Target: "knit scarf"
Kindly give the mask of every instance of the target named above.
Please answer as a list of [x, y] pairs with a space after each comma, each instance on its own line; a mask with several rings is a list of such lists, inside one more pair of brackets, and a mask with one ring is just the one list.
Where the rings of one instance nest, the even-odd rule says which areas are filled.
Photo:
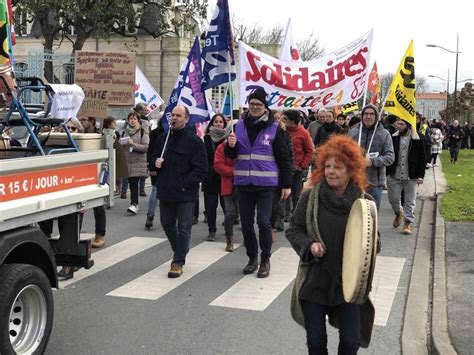
[[334, 191], [327, 183], [325, 179], [312, 188], [310, 194], [306, 211], [306, 222], [308, 235], [317, 242], [322, 244], [324, 249], [327, 249], [321, 237], [317, 221], [320, 197], [325, 207], [336, 213], [344, 214], [349, 212], [354, 201], [358, 198], [363, 198], [364, 194], [350, 181], [343, 195], [338, 197]]
[[129, 125], [127, 125], [127, 128], [126, 128], [129, 135], [130, 136], [134, 135], [140, 128], [140, 125], [138, 125], [134, 127], [133, 127]]
[[221, 128], [215, 127], [213, 126], [209, 128], [209, 134], [213, 142], [217, 143], [225, 139], [229, 136], [232, 131], [232, 129], [233, 125], [237, 123], [238, 120], [234, 120], [230, 122], [229, 123], [226, 128]]

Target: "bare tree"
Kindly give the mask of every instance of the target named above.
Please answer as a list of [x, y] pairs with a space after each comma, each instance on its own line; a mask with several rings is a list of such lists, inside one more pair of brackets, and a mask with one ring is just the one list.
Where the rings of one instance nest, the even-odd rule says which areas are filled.
[[[232, 23], [234, 39], [239, 41], [240, 40], [246, 43], [253, 44], [272, 44], [281, 45], [283, 40], [284, 30], [285, 30], [283, 26], [279, 24], [270, 29], [264, 29], [260, 24], [244, 25], [241, 20], [234, 16], [232, 19]], [[319, 38], [313, 33], [312, 33], [303, 40], [297, 42], [297, 47], [302, 60], [312, 60], [324, 54], [324, 49], [319, 46]]]
[[303, 40], [297, 42], [297, 47], [301, 57], [303, 61], [308, 61], [322, 56], [325, 52], [324, 48], [321, 47], [319, 43], [319, 39], [313, 32]]

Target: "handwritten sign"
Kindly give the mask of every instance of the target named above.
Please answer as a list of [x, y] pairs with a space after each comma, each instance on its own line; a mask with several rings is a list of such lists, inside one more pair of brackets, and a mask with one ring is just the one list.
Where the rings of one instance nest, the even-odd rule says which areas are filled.
[[90, 88], [86, 88], [84, 91], [85, 98], [83, 103], [79, 112], [79, 116], [83, 116], [103, 118], [107, 117], [107, 110], [109, 101], [108, 98], [108, 90], [98, 90]]
[[106, 52], [84, 51], [76, 51], [75, 79], [75, 83], [83, 88], [86, 96], [83, 106], [86, 110], [90, 108], [94, 111], [103, 111], [102, 107], [104, 99], [101, 98], [106, 91], [108, 105], [127, 106], [134, 106], [135, 67], [136, 59], [135, 53], [125, 52]]
[[86, 164], [76, 166], [57, 169], [50, 169], [27, 173], [4, 176], [0, 178], [0, 202], [4, 202], [17, 199], [44, 194], [89, 185], [95, 185], [99, 183], [99, 178], [97, 164]]

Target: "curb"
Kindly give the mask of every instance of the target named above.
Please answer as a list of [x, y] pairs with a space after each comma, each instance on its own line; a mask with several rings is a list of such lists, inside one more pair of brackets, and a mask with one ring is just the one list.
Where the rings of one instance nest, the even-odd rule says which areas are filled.
[[401, 339], [401, 344], [402, 354], [410, 354], [424, 355], [428, 353], [429, 340], [427, 334], [427, 329], [429, 325], [430, 278], [431, 268], [432, 242], [433, 234], [432, 225], [434, 212], [436, 206], [432, 200], [426, 198], [422, 200], [418, 199], [418, 204], [421, 200], [423, 204], [421, 214], [420, 223], [416, 239], [415, 251], [409, 285]]
[[451, 342], [449, 335], [447, 304], [447, 277], [445, 251], [445, 225], [444, 218], [440, 215], [439, 208], [443, 194], [446, 190], [446, 181], [441, 169], [434, 169], [435, 179], [435, 184], [436, 204], [434, 245], [433, 260], [433, 298], [431, 328], [431, 341], [434, 354], [457, 354]]

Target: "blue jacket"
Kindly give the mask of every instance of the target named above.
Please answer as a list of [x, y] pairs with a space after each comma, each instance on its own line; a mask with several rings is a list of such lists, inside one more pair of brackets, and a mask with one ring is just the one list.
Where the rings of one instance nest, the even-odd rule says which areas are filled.
[[[171, 131], [163, 158], [164, 160], [162, 168], [156, 169], [157, 173], [157, 199], [168, 202], [188, 202], [197, 200], [199, 196], [199, 185], [207, 174], [208, 170], [208, 166], [207, 157], [204, 145], [201, 139], [191, 130], [186, 128], [176, 131]], [[152, 157], [150, 161], [154, 167], [156, 159], [160, 157], [166, 138], [167, 133], [163, 133], [158, 137], [154, 146]]]

